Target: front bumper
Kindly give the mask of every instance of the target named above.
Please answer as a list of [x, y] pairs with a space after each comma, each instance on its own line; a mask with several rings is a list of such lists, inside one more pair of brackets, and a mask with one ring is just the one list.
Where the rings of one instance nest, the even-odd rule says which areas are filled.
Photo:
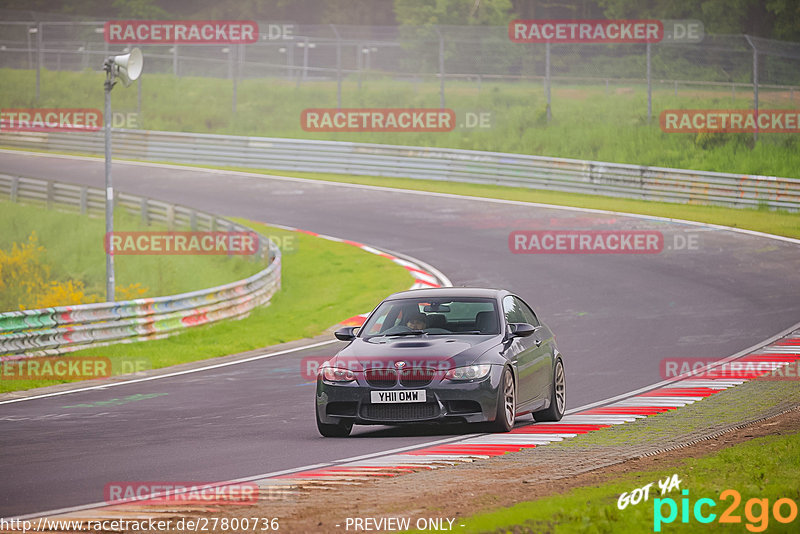
[[[430, 384], [424, 387], [406, 387], [399, 385], [383, 388], [371, 386], [366, 382], [363, 372], [356, 373], [356, 380], [348, 383], [329, 383], [318, 376], [316, 391], [316, 409], [320, 422], [327, 424], [336, 424], [342, 422], [351, 422], [364, 425], [434, 422], [489, 422], [495, 419], [497, 411], [498, 390], [502, 377], [503, 365], [492, 365], [489, 375], [479, 380], [467, 381], [456, 381], [444, 380], [444, 371], [437, 372]], [[373, 404], [370, 399], [370, 391], [401, 391], [410, 389], [426, 391], [426, 402], [412, 403]]]

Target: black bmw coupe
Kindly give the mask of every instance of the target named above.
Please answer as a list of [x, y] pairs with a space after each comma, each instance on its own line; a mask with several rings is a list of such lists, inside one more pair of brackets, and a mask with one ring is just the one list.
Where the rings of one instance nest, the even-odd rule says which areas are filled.
[[564, 415], [566, 396], [564, 365], [553, 334], [522, 299], [506, 290], [450, 287], [405, 291], [389, 296], [369, 316], [362, 327], [348, 327], [335, 331], [336, 338], [350, 343], [319, 368], [316, 391], [316, 418], [319, 432], [326, 437], [343, 437], [349, 435], [354, 424], [373, 425], [434, 422], [487, 423], [493, 431], [504, 432], [512, 428], [518, 416], [531, 413], [536, 421], [558, 421]]

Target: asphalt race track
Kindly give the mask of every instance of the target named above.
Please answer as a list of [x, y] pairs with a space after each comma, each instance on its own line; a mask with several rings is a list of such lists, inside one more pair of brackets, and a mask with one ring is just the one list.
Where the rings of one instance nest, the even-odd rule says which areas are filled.
[[[444, 272], [457, 285], [504, 287], [519, 293], [555, 331], [567, 370], [568, 408], [597, 401], [660, 381], [659, 362], [666, 358], [730, 356], [791, 326], [800, 319], [800, 248], [792, 243], [722, 230], [636, 218], [293, 180], [283, 180], [198, 170], [114, 163], [114, 184], [118, 190], [191, 206], [219, 214], [281, 224], [350, 239], [419, 258]], [[351, 439], [323, 439], [317, 434], [312, 409], [314, 385], [301, 376], [299, 360], [308, 355], [330, 355], [338, 346], [332, 345], [192, 374], [0, 406], [0, 518], [104, 501], [103, 486], [114, 481], [214, 481], [274, 472], [437, 440], [464, 429], [357, 427]], [[664, 232], [664, 252], [655, 254], [513, 254], [509, 249], [509, 233], [525, 229], [646, 229]], [[103, 187], [103, 161], [0, 152], [0, 172]], [[694, 250], [675, 250], [691, 236]]]

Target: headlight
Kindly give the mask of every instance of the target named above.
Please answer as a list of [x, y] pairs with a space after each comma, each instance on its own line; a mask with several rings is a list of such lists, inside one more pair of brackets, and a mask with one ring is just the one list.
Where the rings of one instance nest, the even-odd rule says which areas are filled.
[[487, 364], [481, 365], [473, 365], [451, 369], [446, 373], [445, 378], [451, 380], [471, 380], [484, 378], [488, 375], [491, 369], [491, 365]]
[[351, 370], [344, 368], [325, 366], [320, 369], [320, 372], [324, 380], [330, 382], [349, 382], [355, 380], [355, 375]]

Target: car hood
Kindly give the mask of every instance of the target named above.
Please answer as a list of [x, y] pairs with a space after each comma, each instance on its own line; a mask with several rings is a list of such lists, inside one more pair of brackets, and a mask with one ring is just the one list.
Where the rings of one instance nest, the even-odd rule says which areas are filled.
[[479, 356], [498, 343], [499, 336], [473, 335], [437, 335], [433, 336], [376, 337], [370, 340], [356, 338], [330, 361], [331, 365], [348, 368], [354, 371], [359, 371], [371, 368], [394, 368], [396, 362], [404, 362], [405, 368], [420, 367], [444, 370], [472, 364]]

